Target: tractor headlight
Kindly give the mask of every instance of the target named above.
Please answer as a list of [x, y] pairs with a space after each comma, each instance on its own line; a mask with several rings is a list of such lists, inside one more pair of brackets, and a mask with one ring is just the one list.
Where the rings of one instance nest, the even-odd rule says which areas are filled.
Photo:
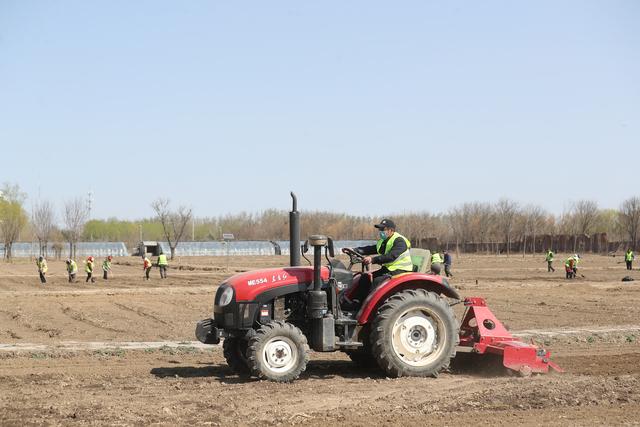
[[227, 305], [232, 301], [233, 297], [233, 288], [231, 287], [225, 287], [225, 288], [220, 295], [218, 302], [218, 306], [223, 307]]

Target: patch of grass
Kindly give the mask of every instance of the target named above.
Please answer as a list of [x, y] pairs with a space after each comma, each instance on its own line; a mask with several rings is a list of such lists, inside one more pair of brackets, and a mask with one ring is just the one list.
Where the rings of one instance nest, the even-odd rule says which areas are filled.
[[630, 334], [625, 337], [625, 341], [628, 343], [634, 343], [636, 340], [636, 336], [634, 334]]
[[156, 349], [154, 348], [146, 348], [144, 351], [144, 353], [149, 354], [155, 353]]
[[165, 345], [161, 347], [158, 350], [164, 354], [171, 355], [182, 354], [193, 353], [197, 352], [198, 348], [191, 346], [175, 347], [171, 347], [166, 345]]
[[166, 345], [164, 345], [158, 349], [158, 350], [164, 354], [171, 355], [175, 355], [177, 352], [175, 348], [170, 347]]
[[126, 351], [120, 348], [115, 348], [117, 349], [106, 349], [94, 350], [93, 354], [100, 357], [124, 357], [126, 353], [124, 352]]
[[50, 356], [46, 353], [38, 352], [36, 353], [30, 353], [30, 357], [34, 359], [46, 359]]
[[591, 335], [586, 339], [587, 343], [591, 343], [595, 342], [596, 338], [594, 335]]

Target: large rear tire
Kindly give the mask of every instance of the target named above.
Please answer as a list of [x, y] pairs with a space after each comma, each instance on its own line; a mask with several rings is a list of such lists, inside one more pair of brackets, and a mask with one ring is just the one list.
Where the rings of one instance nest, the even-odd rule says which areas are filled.
[[392, 296], [381, 306], [373, 323], [370, 338], [373, 355], [379, 365], [387, 375], [394, 377], [408, 376], [435, 377], [443, 370], [448, 368], [450, 361], [454, 356], [459, 339], [454, 312], [445, 300], [436, 294], [422, 289], [415, 289], [401, 292]]
[[281, 321], [274, 321], [259, 328], [254, 335], [250, 338], [247, 353], [248, 365], [252, 374], [262, 379], [266, 379], [277, 382], [290, 382], [298, 378], [305, 369], [309, 359], [309, 348], [306, 337], [298, 328], [291, 324]]
[[244, 376], [248, 376], [251, 372], [248, 363], [247, 355], [248, 343], [247, 337], [227, 337], [223, 343], [223, 354], [228, 365], [234, 373]]

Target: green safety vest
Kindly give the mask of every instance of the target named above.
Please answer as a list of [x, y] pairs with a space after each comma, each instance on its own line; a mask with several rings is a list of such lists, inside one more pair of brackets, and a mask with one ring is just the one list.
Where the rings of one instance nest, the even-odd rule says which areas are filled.
[[90, 273], [94, 272], [93, 271], [93, 262], [91, 261], [86, 261], [85, 264], [85, 272]]
[[71, 260], [72, 261], [68, 264], [67, 269], [69, 273], [77, 273], [77, 265], [75, 261]]
[[436, 252], [432, 254], [431, 261], [432, 264], [440, 264], [444, 262], [444, 261], [438, 252]]
[[552, 251], [548, 251], [546, 257], [546, 261], [548, 261], [549, 262], [554, 260], [554, 253]]
[[48, 267], [45, 259], [41, 263], [38, 259], [36, 262], [38, 268], [42, 273], [46, 273], [48, 269]]
[[104, 260], [103, 263], [102, 267], [104, 271], [109, 271], [111, 268], [111, 264], [108, 260]]
[[[409, 249], [411, 245], [408, 239], [396, 232], [392, 236], [387, 239], [384, 254], [388, 254], [393, 246], [394, 241], [398, 238], [402, 238], [406, 242], [407, 250], [401, 254], [394, 260], [388, 263], [382, 264], [388, 271], [392, 271], [401, 270], [409, 272], [413, 271], [413, 264], [411, 258]], [[381, 239], [376, 242], [376, 250], [378, 254], [383, 255], [381, 251], [381, 247], [385, 240]]]
[[627, 252], [626, 252], [625, 256], [625, 260], [628, 261], [633, 261], [634, 259], [634, 253], [631, 251]]
[[[571, 261], [574, 261], [576, 260], [572, 257], [569, 257], [565, 262], [565, 267], [570, 267], [571, 265]], [[575, 266], [575, 261], [574, 263]]]
[[164, 254], [160, 254], [158, 257], [158, 265], [160, 266], [164, 265], [168, 265], [167, 256]]

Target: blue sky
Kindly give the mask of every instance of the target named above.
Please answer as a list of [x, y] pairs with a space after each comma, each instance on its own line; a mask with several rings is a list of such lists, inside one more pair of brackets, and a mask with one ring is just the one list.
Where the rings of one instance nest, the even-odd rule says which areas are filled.
[[369, 215], [424, 210], [439, 212], [465, 201], [493, 201], [506, 196], [524, 203], [537, 203], [558, 214], [572, 199], [596, 199], [602, 207], [617, 207], [624, 198], [640, 194], [637, 170], [640, 148], [640, 1], [552, 1], [382, 2], [368, 1], [302, 2], [22, 1], [0, 0], [0, 181], [18, 182], [32, 201], [43, 197], [61, 205], [63, 200], [94, 191], [94, 217], [137, 218], [151, 216], [150, 202], [160, 196], [191, 206], [198, 217], [289, 206], [288, 190], [297, 191], [302, 209], [319, 209]]

